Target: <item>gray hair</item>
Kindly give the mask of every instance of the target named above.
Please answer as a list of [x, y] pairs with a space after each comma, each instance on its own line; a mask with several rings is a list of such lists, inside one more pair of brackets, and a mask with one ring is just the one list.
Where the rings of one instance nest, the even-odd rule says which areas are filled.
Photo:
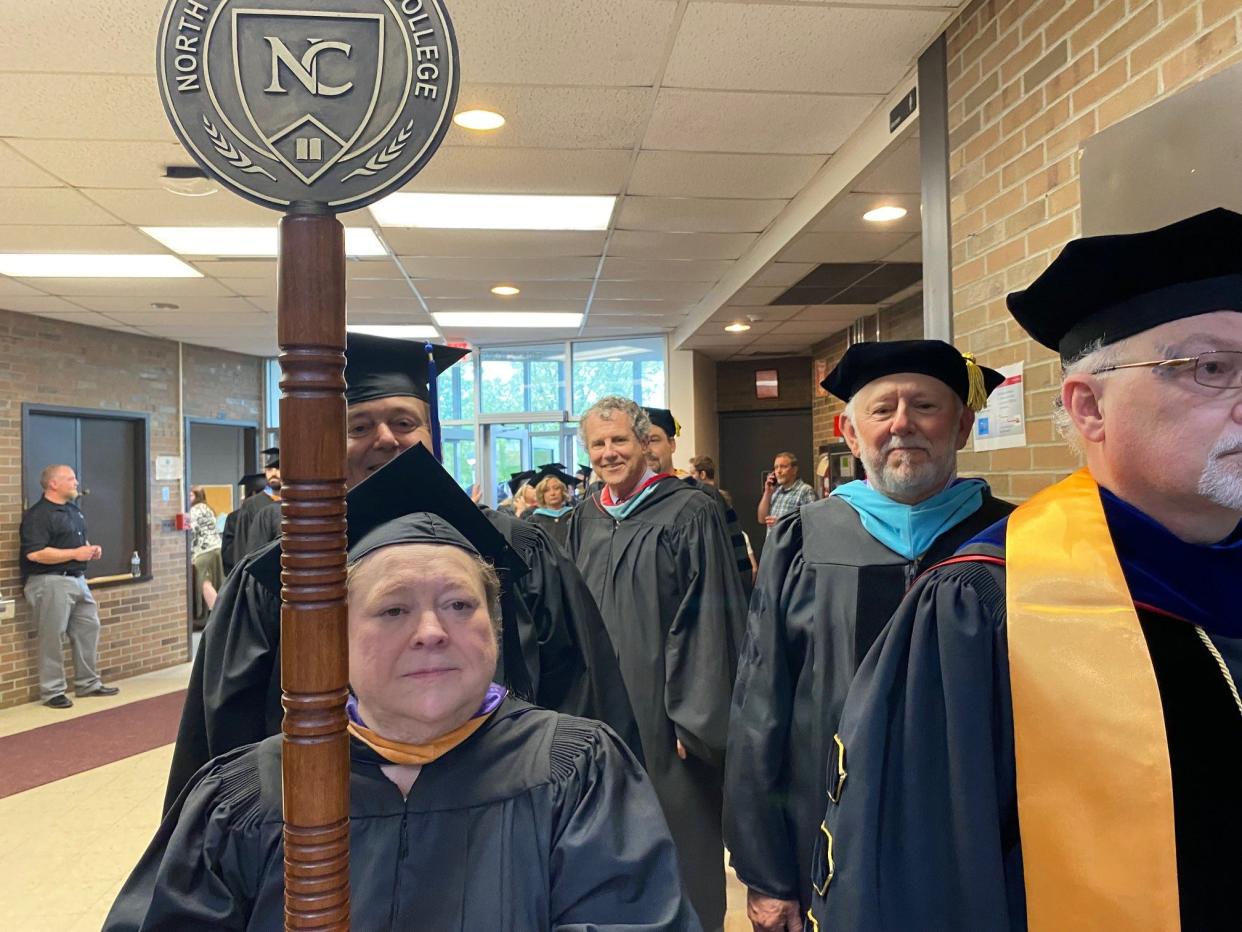
[[789, 460], [789, 465], [794, 468], [798, 468], [798, 459], [794, 453], [787, 451], [782, 451], [775, 455], [774, 459], [785, 458]]
[[611, 421], [616, 413], [622, 413], [629, 417], [635, 437], [642, 443], [648, 439], [652, 425], [649, 417], [644, 409], [631, 399], [616, 395], [610, 395], [599, 399], [582, 414], [579, 421], [578, 434], [584, 448], [588, 446], [585, 424], [590, 417], [595, 416], [605, 421]]
[[[1104, 344], [1101, 338], [1088, 344], [1081, 353], [1068, 362], [1062, 364], [1062, 386], [1070, 375], [1090, 374], [1117, 363], [1127, 342], [1123, 340], [1108, 345]], [[1085, 456], [1085, 447], [1082, 439], [1062, 401], [1062, 397], [1059, 393], [1054, 399], [1052, 405], [1052, 419], [1057, 432], [1082, 460]]]
[[62, 470], [70, 470], [73, 468], [65, 464], [54, 464], [46, 467], [42, 470], [40, 477], [40, 486], [46, 492], [51, 483]]

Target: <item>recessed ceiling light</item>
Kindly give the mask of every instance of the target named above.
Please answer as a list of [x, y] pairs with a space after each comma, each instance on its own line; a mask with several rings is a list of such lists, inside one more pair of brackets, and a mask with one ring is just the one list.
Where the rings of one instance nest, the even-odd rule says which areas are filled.
[[421, 326], [413, 325], [348, 325], [347, 332], [358, 333], [397, 339], [440, 339], [440, 334], [436, 328], [428, 325]]
[[491, 288], [491, 293], [501, 296], [514, 296], [520, 293], [520, 289], [513, 286], [503, 285], [499, 285]]
[[736, 322], [728, 325], [724, 328], [727, 332], [736, 333], [741, 333], [747, 331], [752, 328], [748, 323]]
[[370, 206], [374, 219], [382, 226], [436, 229], [558, 230], [606, 230], [616, 201], [616, 196], [509, 195], [416, 193], [395, 193]]
[[886, 205], [868, 211], [863, 215], [863, 219], [870, 222], [884, 222], [893, 221], [905, 217], [907, 213], [906, 209], [899, 206], [891, 205]]
[[441, 328], [508, 328], [515, 329], [538, 328], [575, 328], [579, 326], [583, 315], [579, 313], [534, 312], [530, 313], [495, 312], [439, 312], [432, 315]]
[[48, 254], [12, 253], [0, 255], [0, 274], [22, 278], [199, 278], [203, 275], [174, 256], [162, 255], [80, 254]]
[[[182, 255], [192, 256], [273, 258], [278, 253], [278, 231], [276, 227], [141, 227], [143, 231], [170, 249]], [[369, 228], [345, 228], [345, 244], [347, 256], [357, 258], [380, 257], [389, 255], [375, 232]]]
[[483, 109], [473, 109], [456, 114], [453, 119], [454, 123], [464, 128], [479, 131], [485, 131], [497, 129], [505, 124], [506, 120], [502, 115], [496, 112]]
[[166, 302], [152, 302], [149, 307], [153, 310], [176, 310], [180, 309], [178, 304]]

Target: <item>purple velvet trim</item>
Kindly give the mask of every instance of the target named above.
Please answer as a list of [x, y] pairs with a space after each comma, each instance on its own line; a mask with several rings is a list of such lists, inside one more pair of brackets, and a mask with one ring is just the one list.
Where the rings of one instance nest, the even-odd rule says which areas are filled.
[[[496, 683], [491, 683], [486, 692], [482, 703], [479, 709], [472, 718], [476, 718], [493, 713], [502, 703], [508, 694], [507, 688]], [[351, 693], [347, 698], [346, 709], [347, 715], [350, 721], [359, 726], [364, 728], [368, 727], [361, 717], [356, 696]]]

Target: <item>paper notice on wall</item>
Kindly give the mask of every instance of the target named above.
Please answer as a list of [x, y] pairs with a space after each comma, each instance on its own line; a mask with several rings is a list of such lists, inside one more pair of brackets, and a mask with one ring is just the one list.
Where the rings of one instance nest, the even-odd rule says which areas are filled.
[[178, 456], [156, 456], [156, 481], [165, 482], [177, 481], [181, 478], [182, 468], [182, 459]]
[[977, 414], [974, 429], [974, 450], [985, 451], [1026, 446], [1025, 425], [1023, 363], [1019, 363], [997, 368], [1006, 379], [991, 395], [987, 405]]

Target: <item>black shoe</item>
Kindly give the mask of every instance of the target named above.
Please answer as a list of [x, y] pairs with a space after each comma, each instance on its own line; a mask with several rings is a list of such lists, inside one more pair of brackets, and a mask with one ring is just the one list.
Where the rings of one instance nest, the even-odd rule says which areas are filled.
[[96, 688], [86, 693], [77, 693], [78, 697], [105, 697], [117, 695], [120, 688], [100, 685]]
[[72, 707], [74, 703], [65, 695], [62, 693], [44, 701], [43, 704], [46, 706], [57, 709], [67, 709]]

